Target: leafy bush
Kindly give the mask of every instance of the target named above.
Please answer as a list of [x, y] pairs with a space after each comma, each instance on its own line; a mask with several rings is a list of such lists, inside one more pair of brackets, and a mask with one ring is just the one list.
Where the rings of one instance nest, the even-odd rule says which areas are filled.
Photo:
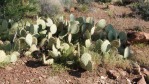
[[135, 13], [139, 15], [141, 15], [142, 18], [146, 20], [149, 20], [149, 2], [147, 1], [141, 1], [134, 3], [130, 4], [130, 7], [134, 12]]
[[3, 18], [8, 19], [19, 20], [25, 16], [28, 16], [36, 14], [40, 11], [36, 0], [1, 0], [0, 3], [0, 7], [1, 5], [0, 10], [0, 17]]
[[137, 8], [138, 9], [138, 13], [142, 15], [142, 16], [145, 20], [149, 20], [149, 2], [140, 2]]

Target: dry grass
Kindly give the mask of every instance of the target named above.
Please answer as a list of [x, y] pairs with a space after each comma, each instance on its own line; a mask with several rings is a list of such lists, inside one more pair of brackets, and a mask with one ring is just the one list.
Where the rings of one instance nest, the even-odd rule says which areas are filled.
[[43, 15], [47, 15], [54, 16], [62, 12], [63, 12], [64, 8], [62, 3], [61, 0], [39, 0], [39, 4], [41, 5], [41, 14]]
[[123, 69], [128, 70], [132, 69], [132, 65], [130, 60], [121, 58], [120, 55], [114, 55], [110, 54], [112, 55], [107, 55], [103, 57], [102, 62], [103, 66], [108, 69], [118, 68], [122, 68]]
[[148, 62], [149, 58], [149, 55], [148, 57], [149, 51], [148, 53], [149, 49], [149, 45], [144, 43], [137, 43], [139, 44], [132, 45], [132, 48], [134, 52], [134, 57], [133, 55], [130, 59], [136, 62], [138, 62], [139, 65], [149, 67], [149, 60]]

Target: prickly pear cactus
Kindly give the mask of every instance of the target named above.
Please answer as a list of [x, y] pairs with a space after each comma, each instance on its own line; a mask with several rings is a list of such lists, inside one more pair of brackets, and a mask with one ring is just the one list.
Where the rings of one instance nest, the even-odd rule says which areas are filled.
[[11, 41], [5, 41], [3, 45], [3, 49], [6, 51], [11, 51], [12, 47], [11, 43], [9, 42]]
[[86, 40], [85, 41], [85, 45], [88, 49], [91, 45], [91, 41], [92, 40], [88, 39]]
[[2, 23], [2, 25], [0, 29], [1, 31], [0, 32], [5, 31], [8, 29], [8, 24], [7, 20], [3, 20]]
[[106, 20], [104, 19], [102, 19], [98, 21], [96, 25], [98, 29], [103, 29], [106, 25]]
[[[124, 55], [123, 58], [128, 58], [130, 55], [130, 51], [129, 47], [122, 47], [122, 44], [127, 41], [127, 36], [124, 31], [119, 33], [111, 24], [106, 25], [106, 20], [104, 19], [99, 20], [95, 25], [93, 17], [81, 17], [77, 18], [72, 14], [71, 13], [69, 21], [67, 18], [61, 17], [56, 18], [58, 19], [52, 18], [37, 18], [37, 22], [36, 24], [27, 22], [22, 20], [17, 22], [7, 22], [7, 20], [1, 20], [0, 23], [0, 31], [1, 35], [0, 36], [1, 40], [3, 41], [2, 37], [1, 36], [6, 37], [11, 38], [11, 40], [6, 39], [5, 42], [0, 42], [0, 63], [3, 62], [11, 62], [15, 63], [16, 62], [19, 55], [19, 53], [13, 51], [19, 51], [26, 50], [25, 55], [27, 56], [31, 56], [43, 62], [43, 64], [48, 65], [53, 64], [55, 60], [56, 61], [61, 61], [70, 65], [80, 62], [80, 65], [83, 69], [91, 71], [94, 69], [97, 63], [97, 56], [99, 59], [100, 55], [104, 55], [103, 57], [109, 59], [109, 57], [114, 55], [115, 56], [119, 55], [119, 52], [122, 51], [121, 55]], [[6, 56], [7, 51], [10, 54]], [[37, 57], [36, 53], [40, 54]], [[12, 26], [8, 28], [9, 24]], [[10, 53], [11, 49], [13, 53]], [[54, 21], [51, 20], [53, 19]]]
[[37, 51], [38, 49], [36, 45], [34, 44], [32, 45], [31, 46], [29, 50], [31, 52]]
[[118, 48], [122, 45], [121, 44], [119, 40], [114, 40], [111, 42], [111, 46], [114, 47]]
[[61, 45], [61, 42], [59, 38], [57, 38], [56, 41], [56, 48], [59, 49], [60, 49]]
[[6, 53], [2, 50], [0, 50], [0, 63], [5, 61], [6, 57], [7, 59]]
[[91, 39], [91, 34], [87, 29], [83, 35], [84, 39]]
[[53, 58], [49, 59], [46, 59], [45, 54], [43, 54], [43, 64], [46, 65], [50, 65], [54, 63], [54, 59]]
[[44, 20], [40, 18], [38, 18], [37, 21], [37, 25], [41, 25], [41, 28], [44, 29], [46, 28], [46, 24]]
[[125, 44], [127, 41], [127, 34], [124, 32], [120, 32], [118, 36], [122, 44]]
[[98, 52], [99, 51], [101, 50], [101, 46], [103, 42], [101, 39], [98, 39], [95, 44], [95, 48]]
[[61, 51], [65, 51], [69, 49], [70, 48], [69, 44], [65, 43], [64, 42], [61, 46]]
[[32, 35], [31, 34], [27, 34], [26, 38], [25, 39], [26, 43], [30, 46], [32, 45], [33, 39]]
[[81, 56], [80, 63], [81, 67], [86, 70], [91, 71], [93, 70], [92, 57], [89, 53], [85, 53]]
[[37, 45], [38, 43], [38, 39], [36, 37], [32, 37], [32, 46], [33, 44]]
[[53, 43], [52, 50], [53, 51], [49, 51], [49, 56], [50, 56], [54, 58], [58, 58], [56, 57], [60, 56], [61, 53], [56, 49], [54, 44]]
[[128, 47], [126, 47], [124, 51], [124, 58], [128, 58], [131, 54], [130, 52], [130, 48]]
[[52, 36], [52, 33], [50, 32], [48, 32], [48, 36], [47, 36], [49, 40]]
[[68, 34], [68, 42], [71, 43], [72, 38], [72, 34]]
[[18, 35], [21, 37], [25, 37], [27, 35], [27, 31], [24, 29], [22, 29], [18, 31]]
[[93, 35], [95, 31], [95, 27], [96, 26], [92, 27], [91, 31], [91, 35]]
[[110, 51], [111, 44], [110, 43], [108, 40], [106, 40], [102, 43], [101, 47], [101, 51], [104, 53], [106, 53]]
[[29, 28], [29, 33], [34, 34], [38, 34], [39, 28], [39, 26], [35, 24], [33, 25], [32, 23], [31, 26]]
[[50, 32], [53, 34], [55, 34], [57, 31], [57, 26], [54, 24], [52, 24], [50, 28]]
[[75, 21], [75, 16], [72, 14], [70, 14], [70, 21]]
[[79, 22], [77, 21], [71, 21], [68, 27], [68, 32], [72, 34], [75, 34], [79, 32]]
[[86, 19], [86, 23], [90, 23], [90, 24], [94, 25], [94, 21], [93, 17], [87, 17]]
[[10, 58], [10, 62], [15, 63], [17, 61], [18, 57], [20, 54], [19, 52], [13, 52], [12, 54], [11, 52]]
[[48, 17], [46, 20], [46, 26], [48, 27], [50, 27], [54, 24], [53, 23], [52, 19]]

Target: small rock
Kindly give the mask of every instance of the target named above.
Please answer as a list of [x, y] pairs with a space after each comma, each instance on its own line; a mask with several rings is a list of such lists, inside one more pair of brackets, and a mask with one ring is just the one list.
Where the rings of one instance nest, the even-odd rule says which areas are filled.
[[136, 83], [139, 84], [147, 84], [143, 75], [142, 74], [141, 79]]
[[8, 71], [12, 70], [14, 68], [7, 66], [4, 68]]
[[29, 80], [26, 80], [26, 83], [29, 83]]
[[39, 77], [40, 82], [43, 78], [41, 77]]
[[117, 72], [119, 71], [113, 70], [109, 70], [108, 73], [109, 77], [114, 79], [118, 79], [120, 76], [121, 75]]
[[66, 83], [69, 84], [71, 83], [71, 80], [66, 80]]
[[22, 74], [26, 74], [27, 73], [23, 71]]
[[130, 79], [126, 78], [127, 84], [132, 84]]
[[99, 78], [103, 80], [107, 79], [107, 77], [103, 76], [102, 76]]
[[101, 76], [99, 80], [98, 82], [97, 80], [97, 83], [106, 84], [106, 81], [107, 77], [105, 76]]

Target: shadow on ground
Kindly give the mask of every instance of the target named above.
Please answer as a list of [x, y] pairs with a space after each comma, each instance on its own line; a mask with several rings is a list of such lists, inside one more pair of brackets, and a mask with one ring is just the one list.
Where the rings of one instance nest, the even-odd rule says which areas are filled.
[[38, 68], [36, 67], [44, 66], [41, 61], [36, 61], [30, 60], [26, 62], [26, 66], [33, 68]]
[[80, 68], [76, 70], [68, 70], [69, 75], [79, 78], [81, 78], [81, 74], [86, 71]]

